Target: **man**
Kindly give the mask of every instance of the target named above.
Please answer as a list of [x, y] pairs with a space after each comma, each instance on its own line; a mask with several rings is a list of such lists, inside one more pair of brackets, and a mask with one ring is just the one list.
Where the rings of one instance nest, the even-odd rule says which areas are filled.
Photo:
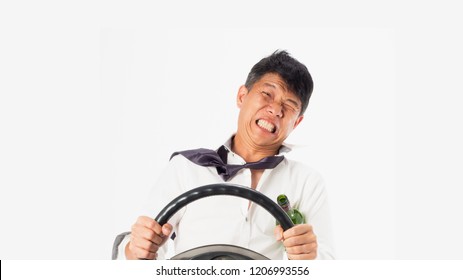
[[[237, 131], [217, 152], [224, 163], [240, 165], [265, 159], [276, 160], [276, 166], [268, 169], [244, 168], [231, 175], [215, 165], [206, 165], [196, 162], [190, 151], [175, 153], [168, 166], [148, 198], [147, 209], [147, 216], [140, 216], [132, 227], [132, 232], [119, 247], [127, 259], [160, 259], [165, 257], [166, 249], [164, 244], [170, 235], [175, 232], [174, 246], [177, 253], [200, 246], [212, 244], [230, 244], [245, 247], [260, 253], [272, 259], [330, 259], [334, 256], [331, 244], [331, 233], [326, 195], [323, 180], [317, 172], [299, 163], [284, 158], [283, 154], [292, 150], [282, 143], [302, 121], [313, 89], [312, 79], [306, 67], [284, 51], [277, 51], [256, 64], [248, 75], [246, 83], [239, 88], [236, 101], [240, 110]], [[308, 224], [298, 225], [284, 232], [280, 226], [275, 226], [275, 219], [259, 206], [241, 198], [218, 196], [196, 201], [178, 212], [168, 223], [161, 227], [153, 218], [166, 204], [179, 195], [193, 188], [214, 183], [224, 183], [228, 183], [246, 186], [261, 192], [274, 200], [278, 195], [283, 193], [287, 195], [292, 205], [305, 215]], [[195, 156], [204, 151], [194, 150]]]

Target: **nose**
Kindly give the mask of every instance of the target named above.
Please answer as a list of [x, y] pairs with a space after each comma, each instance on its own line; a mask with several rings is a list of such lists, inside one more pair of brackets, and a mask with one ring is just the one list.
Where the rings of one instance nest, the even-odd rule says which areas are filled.
[[271, 114], [276, 116], [280, 118], [283, 117], [283, 108], [282, 104], [279, 103], [274, 101], [274, 102], [269, 103], [268, 108], [267, 106], [267, 111]]

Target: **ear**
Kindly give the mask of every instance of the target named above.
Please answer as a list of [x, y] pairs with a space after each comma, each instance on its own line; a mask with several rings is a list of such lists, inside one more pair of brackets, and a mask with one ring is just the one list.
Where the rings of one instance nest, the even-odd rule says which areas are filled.
[[237, 96], [237, 104], [238, 108], [241, 108], [243, 102], [248, 92], [248, 89], [243, 85], [241, 86], [240, 87]]
[[294, 125], [293, 129], [294, 129], [300, 124], [304, 117], [304, 115], [302, 115], [298, 117], [295, 122]]

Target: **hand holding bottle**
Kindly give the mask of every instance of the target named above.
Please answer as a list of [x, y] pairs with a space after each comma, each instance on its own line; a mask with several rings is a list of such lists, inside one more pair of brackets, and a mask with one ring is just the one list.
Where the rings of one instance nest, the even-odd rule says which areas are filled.
[[172, 226], [166, 223], [162, 227], [153, 219], [149, 217], [144, 216], [140, 216], [132, 227], [132, 229], [130, 241], [127, 245], [125, 251], [127, 259], [157, 259], [157, 252], [160, 246], [165, 243], [170, 234], [172, 230]]
[[308, 224], [299, 224], [283, 232], [283, 228], [279, 225], [274, 229], [275, 237], [277, 241], [282, 241], [287, 253], [288, 259], [293, 260], [311, 260], [317, 258], [317, 249], [318, 245], [316, 235], [314, 234], [312, 226]]

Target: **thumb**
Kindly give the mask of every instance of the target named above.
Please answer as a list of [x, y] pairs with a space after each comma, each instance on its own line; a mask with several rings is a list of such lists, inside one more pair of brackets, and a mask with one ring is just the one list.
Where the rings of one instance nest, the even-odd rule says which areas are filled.
[[172, 225], [171, 225], [167, 223], [162, 226], [162, 231], [163, 235], [167, 237], [168, 236], [169, 236], [172, 231]]
[[283, 238], [283, 230], [281, 226], [279, 225], [275, 227], [274, 232], [275, 238], [277, 241], [281, 241]]

